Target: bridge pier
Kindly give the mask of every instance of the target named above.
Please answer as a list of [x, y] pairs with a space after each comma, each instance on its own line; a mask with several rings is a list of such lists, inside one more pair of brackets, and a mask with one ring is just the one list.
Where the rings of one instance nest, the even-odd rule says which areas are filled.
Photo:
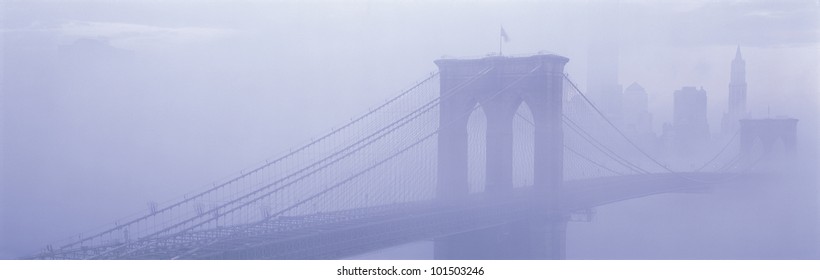
[[546, 221], [538, 219], [527, 219], [514, 222], [501, 226], [488, 228], [437, 239], [434, 246], [434, 258], [447, 260], [460, 259], [469, 259], [490, 260], [494, 259], [513, 260], [553, 260], [566, 259], [566, 236], [567, 218], [558, 218], [560, 219]]
[[540, 220], [529, 220], [521, 221], [511, 224], [510, 241], [507, 255], [509, 259], [527, 259], [554, 260], [565, 259], [566, 245], [566, 234], [567, 220], [562, 218], [556, 220], [550, 220], [546, 221]]

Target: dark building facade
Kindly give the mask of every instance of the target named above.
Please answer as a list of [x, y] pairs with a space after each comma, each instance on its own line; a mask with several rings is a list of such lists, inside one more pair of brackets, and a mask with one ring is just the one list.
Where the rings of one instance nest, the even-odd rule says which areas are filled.
[[707, 118], [707, 96], [705, 90], [692, 87], [685, 87], [674, 92], [674, 102], [672, 132], [673, 133], [672, 142], [673, 149], [678, 153], [682, 155], [702, 151], [708, 143], [710, 136], [709, 128]]
[[622, 101], [622, 121], [625, 132], [641, 137], [647, 135], [654, 135], [652, 128], [652, 116], [649, 112], [648, 107], [648, 94], [642, 86], [636, 82], [634, 82], [624, 90]]

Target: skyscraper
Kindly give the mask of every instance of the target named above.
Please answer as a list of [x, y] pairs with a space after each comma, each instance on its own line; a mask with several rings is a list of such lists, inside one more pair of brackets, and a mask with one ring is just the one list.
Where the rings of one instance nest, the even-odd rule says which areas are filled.
[[673, 145], [675, 150], [681, 154], [688, 154], [703, 150], [710, 136], [707, 118], [707, 98], [705, 90], [692, 87], [685, 87], [674, 92], [673, 130]]
[[634, 82], [624, 90], [622, 97], [622, 128], [625, 132], [634, 136], [633, 138], [638, 138], [650, 135], [654, 136], [652, 129], [652, 116], [649, 112], [648, 107], [648, 95], [644, 88], [636, 82]]
[[618, 19], [619, 1], [592, 1], [590, 11], [590, 23], [587, 68], [587, 91], [589, 96], [608, 118], [620, 120], [622, 87], [619, 83], [619, 54]]
[[728, 106], [728, 111], [724, 115], [722, 121], [722, 132], [725, 134], [734, 134], [739, 127], [739, 120], [746, 117], [746, 105], [747, 85], [745, 79], [745, 61], [743, 60], [739, 46], [736, 48], [736, 54], [731, 64], [731, 70], [729, 87]]

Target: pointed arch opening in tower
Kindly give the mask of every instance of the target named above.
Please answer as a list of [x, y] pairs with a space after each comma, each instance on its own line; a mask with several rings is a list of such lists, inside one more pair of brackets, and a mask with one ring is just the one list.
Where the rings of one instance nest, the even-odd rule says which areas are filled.
[[514, 188], [529, 186], [533, 185], [534, 167], [534, 130], [535, 132], [534, 119], [532, 113], [526, 102], [522, 102], [518, 107], [513, 118], [513, 132], [512, 183]]
[[473, 193], [484, 192], [486, 183], [486, 141], [487, 125], [486, 116], [484, 111], [478, 103], [472, 112], [467, 122], [468, 162], [468, 192]]

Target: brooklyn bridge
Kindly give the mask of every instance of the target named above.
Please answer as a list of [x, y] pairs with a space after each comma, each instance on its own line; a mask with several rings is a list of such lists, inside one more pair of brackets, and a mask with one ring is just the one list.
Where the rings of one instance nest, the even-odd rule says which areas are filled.
[[[770, 140], [750, 127], [738, 129], [716, 152], [687, 170], [678, 169], [629, 136], [577, 87], [564, 68], [570, 59], [555, 54], [541, 53], [527, 56], [493, 56], [460, 59], [445, 58], [434, 61], [439, 69], [389, 100], [328, 133], [237, 176], [168, 203], [151, 205], [142, 215], [113, 224], [109, 229], [78, 237], [65, 244], [48, 245], [35, 259], [337, 259], [422, 240], [433, 240], [435, 259], [565, 259], [567, 224], [598, 206], [660, 194], [703, 191], [715, 188], [742, 188], [747, 181], [766, 179], [752, 170], [765, 159]], [[794, 148], [787, 131], [783, 133], [787, 151]]]

